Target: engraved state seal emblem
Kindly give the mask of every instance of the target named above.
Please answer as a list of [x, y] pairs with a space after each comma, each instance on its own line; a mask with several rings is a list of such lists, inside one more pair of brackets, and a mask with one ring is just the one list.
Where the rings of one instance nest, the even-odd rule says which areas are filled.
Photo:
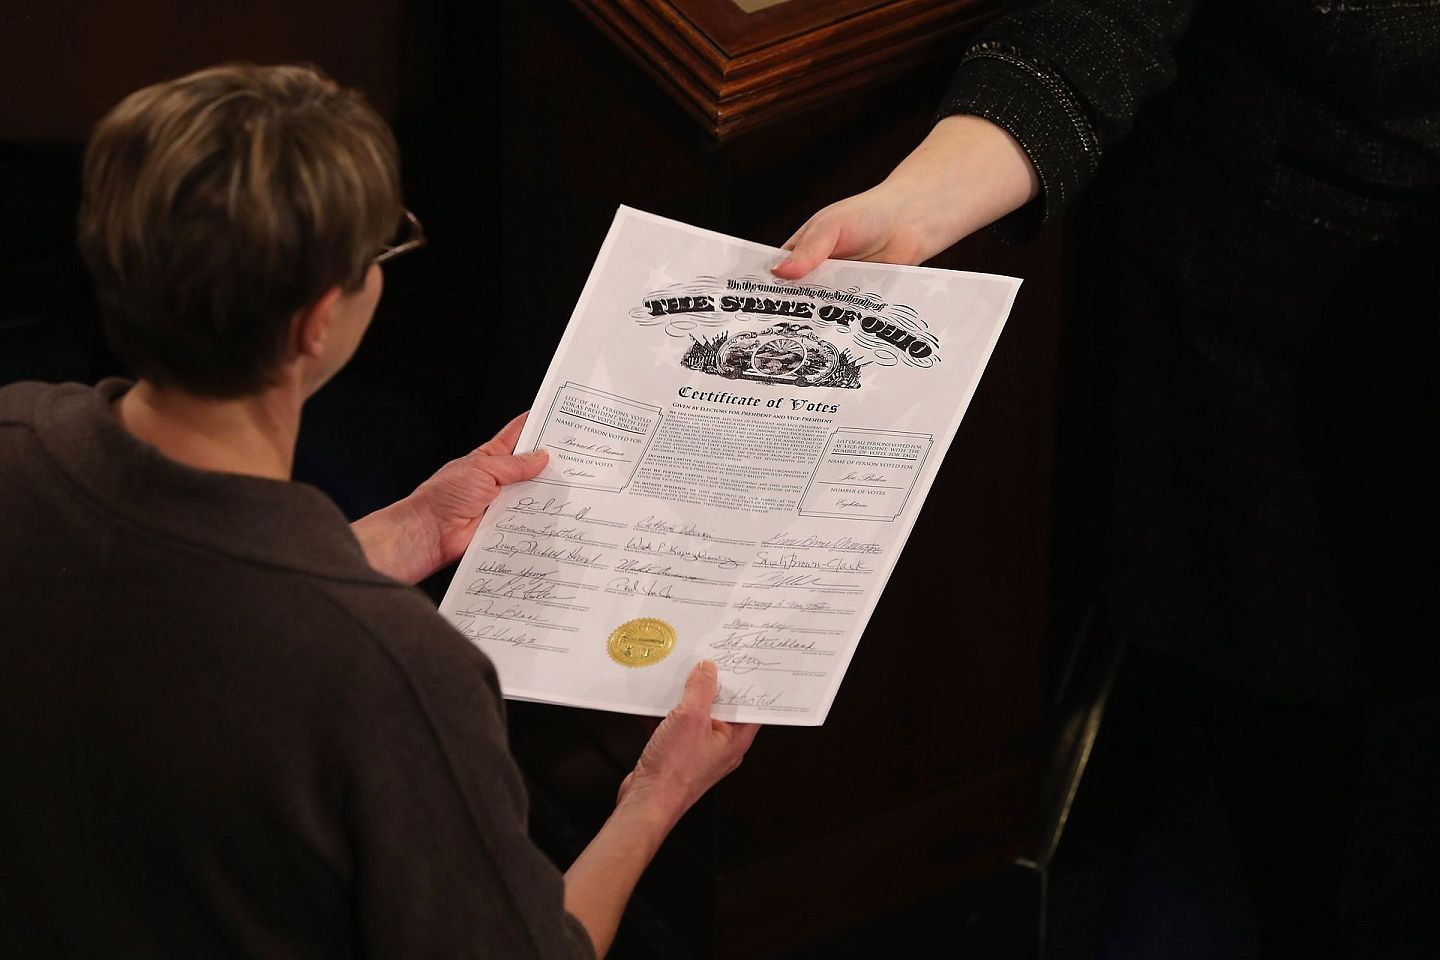
[[864, 364], [831, 343], [818, 337], [807, 323], [779, 322], [758, 331], [746, 331], [735, 334], [722, 333], [713, 339], [696, 339], [681, 360], [683, 367], [730, 379], [743, 379], [776, 384], [854, 388], [859, 386], [859, 371]]

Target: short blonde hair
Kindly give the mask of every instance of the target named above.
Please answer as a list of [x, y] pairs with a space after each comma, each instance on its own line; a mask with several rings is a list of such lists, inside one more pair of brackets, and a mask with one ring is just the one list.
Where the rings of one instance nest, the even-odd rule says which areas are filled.
[[137, 376], [200, 395], [237, 396], [266, 386], [282, 358], [291, 317], [335, 285], [351, 291], [362, 285], [371, 260], [394, 233], [402, 214], [396, 144], [388, 127], [357, 92], [342, 88], [312, 67], [229, 64], [148, 87], [129, 95], [98, 123], [86, 150], [78, 245], [97, 286], [110, 343]]

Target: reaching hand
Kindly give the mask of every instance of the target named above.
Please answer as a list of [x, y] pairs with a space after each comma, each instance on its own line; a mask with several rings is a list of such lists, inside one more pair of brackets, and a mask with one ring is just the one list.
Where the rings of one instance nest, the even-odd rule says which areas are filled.
[[940, 121], [920, 145], [878, 186], [826, 207], [810, 218], [783, 246], [792, 253], [771, 269], [780, 279], [800, 279], [828, 258], [919, 265], [966, 236], [1039, 195], [1039, 177], [1025, 152], [1008, 132], [991, 122], [975, 116], [955, 115]]
[[526, 418], [524, 413], [507, 424], [494, 438], [464, 456], [446, 463], [407, 498], [351, 524], [373, 568], [403, 582], [415, 583], [462, 556], [483, 514], [503, 486], [534, 477], [543, 470], [549, 456], [542, 450], [514, 456], [513, 450]]
[[906, 197], [887, 182], [862, 193], [827, 206], [811, 217], [782, 247], [792, 254], [771, 269], [774, 274], [784, 279], [800, 279], [828, 258], [908, 264], [918, 264], [933, 254], [924, 221], [911, 215]]
[[707, 790], [737, 767], [753, 741], [759, 728], [759, 724], [736, 724], [711, 719], [710, 714], [718, 683], [715, 663], [705, 660], [696, 665], [689, 674], [680, 703], [664, 718], [647, 743], [633, 771], [620, 785], [617, 807], [655, 805], [678, 819]]

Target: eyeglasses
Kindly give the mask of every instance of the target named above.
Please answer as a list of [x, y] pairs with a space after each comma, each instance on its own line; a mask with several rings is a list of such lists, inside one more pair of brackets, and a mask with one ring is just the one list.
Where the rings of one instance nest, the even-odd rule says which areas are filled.
[[404, 221], [396, 237], [403, 236], [398, 242], [385, 245], [373, 259], [374, 264], [380, 264], [425, 245], [426, 239], [424, 229], [418, 218], [410, 210], [404, 209]]

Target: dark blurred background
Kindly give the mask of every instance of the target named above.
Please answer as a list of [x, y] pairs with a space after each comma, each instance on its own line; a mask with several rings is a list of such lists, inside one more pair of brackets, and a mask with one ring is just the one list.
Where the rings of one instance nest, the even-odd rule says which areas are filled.
[[406, 200], [425, 223], [432, 244], [422, 253], [386, 266], [386, 290], [375, 323], [355, 359], [306, 409], [296, 476], [326, 488], [352, 518], [395, 500], [447, 459], [471, 449], [529, 401], [545, 352], [506, 347], [510, 362], [495, 365], [486, 360], [501, 328], [500, 185], [500, 6], [390, 0], [189, 4], [143, 0], [125, 4], [48, 4], [7, 14], [1, 70], [6, 94], [0, 110], [0, 254], [0, 383], [23, 379], [94, 381], [124, 371], [98, 334], [97, 309], [73, 241], [83, 140], [98, 117], [131, 89], [228, 60], [315, 63], [345, 85], [360, 87], [393, 124], [401, 147]]
[[[0, 384], [22, 379], [93, 381], [125, 372], [106, 347], [73, 239], [82, 146], [91, 124], [128, 91], [223, 60], [308, 61], [365, 92], [392, 123], [401, 147], [406, 201], [427, 227], [429, 247], [386, 265], [384, 300], [356, 359], [306, 407], [295, 476], [320, 486], [353, 518], [401, 497], [443, 462], [480, 444], [532, 399], [618, 203], [776, 245], [820, 206], [874, 184], [924, 134], [954, 58], [919, 59], [870, 86], [721, 142], [697, 124], [625, 50], [566, 0], [262, 0], [241, 4], [141, 0], [109, 4], [23, 2], [5, 12], [0, 50]], [[1025, 277], [1026, 285], [911, 541], [822, 730], [767, 729], [744, 766], [684, 822], [641, 887], [615, 957], [1038, 957], [1055, 849], [1095, 734], [1115, 656], [1091, 622], [1076, 559], [1078, 467], [1087, 425], [1085, 254], [1073, 217], [1024, 251], [973, 237], [939, 264]], [[1174, 791], [1194, 810], [1142, 838], [1139, 862], [1111, 862], [1102, 849], [1073, 864], [1069, 890], [1147, 890], [1124, 910], [1165, 917], [1176, 939], [1156, 956], [1228, 956], [1215, 943], [1248, 936], [1245, 897], [1234, 875], [1204, 875], [1197, 895], [1185, 858], [1227, 843], [1214, 799], [1123, 769], [1106, 781], [1121, 792]], [[649, 730], [640, 719], [512, 703], [512, 742], [532, 787], [534, 834], [563, 864], [594, 831]], [[1380, 776], [1373, 791], [1372, 859], [1403, 877], [1420, 855], [1407, 838], [1385, 835], [1387, 802], [1433, 788]], [[1108, 919], [1081, 894], [1050, 903], [1051, 916], [1099, 941]], [[1106, 819], [1111, 794], [1092, 792], [1074, 802], [1094, 822]], [[1198, 901], [1218, 919], [1214, 943], [1190, 914]], [[437, 599], [450, 577], [445, 570], [423, 586]], [[1172, 762], [1182, 744], [1149, 744]], [[947, 549], [960, 530], [967, 550]]]
[[[130, 90], [224, 60], [313, 62], [344, 84], [361, 88], [392, 123], [401, 147], [406, 202], [425, 224], [430, 245], [385, 267], [386, 293], [356, 359], [306, 406], [295, 477], [322, 487], [352, 519], [402, 496], [444, 461], [474, 448], [532, 400], [618, 203], [777, 245], [818, 207], [872, 185], [922, 136], [950, 72], [946, 56], [896, 61], [886, 81], [721, 143], [567, 0], [449, 3], [438, 0], [262, 0], [242, 5], [135, 0], [123, 5], [21, 4], [0, 39], [0, 380], [92, 381], [126, 373], [105, 345], [73, 236], [83, 142], [95, 120]], [[974, 642], [940, 645], [928, 681], [918, 683], [911, 661], [885, 653], [893, 640], [873, 626], [824, 731], [771, 729], [740, 772], [686, 819], [637, 897], [615, 956], [860, 956], [902, 951], [925, 957], [964, 941], [991, 957], [1033, 957], [1038, 948], [1041, 848], [1068, 655], [1082, 618], [1072, 589], [1046, 577], [1070, 548], [1049, 532], [1069, 502], [1051, 497], [1058, 434], [1061, 274], [1058, 234], [1034, 251], [1016, 251], [980, 237], [951, 264], [1027, 277], [1027, 292], [966, 420], [953, 452], [917, 540], [873, 622], [914, 629], [917, 602], [934, 637], [949, 637], [961, 604]], [[535, 836], [564, 864], [598, 825], [649, 729], [638, 719], [511, 704], [512, 741], [531, 784]], [[977, 548], [950, 563], [927, 563], [955, 529], [967, 529]], [[445, 570], [422, 586], [438, 599], [450, 576]], [[955, 582], [967, 584], [953, 609], [928, 598], [955, 595]], [[771, 795], [793, 797], [795, 808], [778, 815]]]

